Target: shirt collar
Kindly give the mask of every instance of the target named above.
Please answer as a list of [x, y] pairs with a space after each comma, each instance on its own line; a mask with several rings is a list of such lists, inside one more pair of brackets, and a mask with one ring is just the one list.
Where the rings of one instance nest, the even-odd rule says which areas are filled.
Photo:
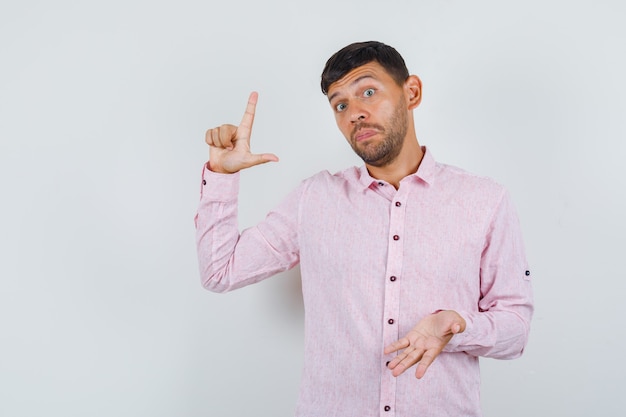
[[[416, 173], [409, 175], [400, 181], [422, 181], [429, 185], [432, 185], [434, 181], [436, 170], [436, 162], [430, 150], [425, 146], [421, 146], [424, 153], [422, 160]], [[370, 175], [365, 165], [362, 165], [358, 170], [359, 181], [365, 189], [378, 186], [381, 182]]]

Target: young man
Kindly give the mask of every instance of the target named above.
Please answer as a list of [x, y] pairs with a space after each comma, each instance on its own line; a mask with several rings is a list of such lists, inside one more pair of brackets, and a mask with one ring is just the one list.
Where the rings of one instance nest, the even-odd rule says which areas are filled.
[[480, 416], [478, 356], [507, 359], [521, 356], [526, 343], [533, 309], [530, 278], [517, 218], [507, 191], [495, 182], [435, 161], [429, 150], [417, 142], [412, 111], [421, 102], [421, 81], [408, 73], [403, 59], [393, 48], [375, 41], [350, 44], [329, 58], [322, 75], [322, 91], [327, 95], [339, 128], [365, 165], [333, 174], [324, 171], [302, 182], [261, 224], [239, 233], [236, 219], [239, 170], [278, 159], [272, 154], [251, 154], [249, 144], [258, 95], [252, 93], [240, 126], [224, 125], [206, 132], [211, 157], [203, 172], [201, 200], [196, 220], [198, 254], [203, 285], [211, 291], [224, 292], [248, 285], [300, 264], [305, 311], [305, 363], [296, 417], [437, 416]]

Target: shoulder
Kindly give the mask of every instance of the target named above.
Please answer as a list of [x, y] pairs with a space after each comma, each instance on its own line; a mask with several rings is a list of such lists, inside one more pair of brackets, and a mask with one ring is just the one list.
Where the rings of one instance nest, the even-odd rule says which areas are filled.
[[321, 171], [301, 181], [296, 192], [302, 198], [306, 201], [327, 201], [340, 195], [350, 194], [359, 188], [359, 175], [358, 168], [353, 167], [335, 173], [331, 173], [327, 170]]
[[309, 187], [322, 186], [337, 186], [342, 187], [348, 184], [358, 182], [360, 175], [360, 170], [356, 167], [351, 167], [331, 174], [328, 170], [321, 171], [304, 180], [303, 183], [308, 185]]
[[505, 186], [490, 177], [476, 174], [455, 166], [438, 162], [436, 163], [437, 171], [436, 180], [434, 185], [445, 189], [461, 198], [472, 201], [477, 201], [486, 203], [497, 204], [507, 193]]

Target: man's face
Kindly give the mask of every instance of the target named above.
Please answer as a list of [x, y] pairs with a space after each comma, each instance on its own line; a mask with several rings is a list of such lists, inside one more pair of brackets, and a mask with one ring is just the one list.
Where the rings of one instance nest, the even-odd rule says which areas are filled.
[[379, 63], [374, 61], [354, 69], [330, 86], [328, 90], [328, 98], [333, 109], [338, 127], [350, 144], [357, 155], [367, 164], [378, 167], [382, 167], [392, 163], [400, 153], [407, 133], [408, 125], [408, 109], [403, 87], [398, 85]]

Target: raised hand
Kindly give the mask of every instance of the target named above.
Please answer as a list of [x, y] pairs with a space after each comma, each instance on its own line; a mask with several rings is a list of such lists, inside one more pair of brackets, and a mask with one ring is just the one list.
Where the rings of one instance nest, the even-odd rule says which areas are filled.
[[278, 157], [272, 153], [252, 154], [250, 150], [250, 139], [258, 97], [258, 93], [252, 92], [249, 97], [246, 110], [239, 126], [225, 124], [207, 131], [205, 140], [209, 147], [209, 167], [212, 171], [220, 173], [234, 173], [246, 168], [271, 161], [278, 162]]
[[404, 337], [386, 347], [383, 353], [388, 354], [405, 349], [387, 364], [392, 371], [393, 376], [398, 376], [417, 363], [415, 375], [418, 379], [422, 378], [429, 367], [455, 334], [463, 332], [466, 326], [465, 320], [457, 313], [451, 310], [445, 310], [428, 316], [423, 319]]

